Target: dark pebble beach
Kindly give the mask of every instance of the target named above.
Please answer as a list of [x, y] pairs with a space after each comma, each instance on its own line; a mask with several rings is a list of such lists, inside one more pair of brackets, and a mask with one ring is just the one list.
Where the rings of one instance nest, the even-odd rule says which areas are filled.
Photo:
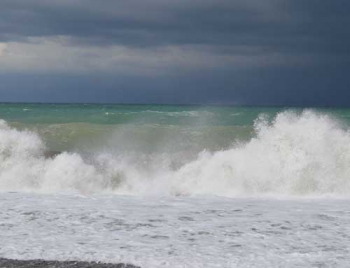
[[26, 267], [34, 268], [141, 268], [130, 264], [123, 264], [121, 263], [117, 264], [113, 264], [93, 262], [68, 261], [56, 261], [34, 260], [16, 260], [0, 258], [0, 268], [28, 268]]

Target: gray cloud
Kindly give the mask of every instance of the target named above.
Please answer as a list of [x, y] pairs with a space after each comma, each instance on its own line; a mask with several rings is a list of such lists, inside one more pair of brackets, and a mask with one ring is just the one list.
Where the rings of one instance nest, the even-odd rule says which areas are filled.
[[[121, 102], [180, 102], [241, 101], [245, 103], [284, 104], [293, 103], [297, 104], [312, 103], [313, 99], [318, 103], [344, 104], [348, 98], [347, 87], [350, 82], [347, 74], [350, 68], [350, 1], [346, 0], [179, 0], [99, 0], [0, 0], [0, 73], [3, 83], [0, 89], [10, 100], [18, 98], [25, 101], [27, 92], [41, 92], [32, 95], [31, 99], [69, 101], [80, 99], [79, 90], [85, 90], [87, 98], [81, 101], [93, 100], [95, 92], [102, 90], [107, 97], [99, 101], [114, 100], [113, 96], [122, 96]], [[327, 92], [331, 91], [340, 93], [337, 99], [331, 100]], [[25, 75], [28, 82], [21, 83], [20, 75]], [[92, 72], [95, 78], [94, 82], [87, 79]], [[12, 92], [22, 92], [21, 99]], [[202, 94], [195, 92], [199, 87]], [[75, 86], [80, 89], [70, 91]], [[58, 75], [51, 80], [52, 74]], [[31, 83], [30, 90], [25, 89]]]
[[278, 50], [287, 53], [348, 53], [350, 17], [347, 13], [350, 9], [350, 2], [346, 0], [325, 0], [321, 1], [313, 0], [304, 1], [298, 0], [275, 1], [271, 0], [262, 1], [252, 0], [243, 1], [231, 0], [208, 0], [196, 1], [172, 0], [168, 1], [154, 0], [137, 1], [133, 0], [104, 0], [100, 1], [84, 0], [54, 0], [50, 1], [40, 0], [2, 0], [0, 4], [0, 38], [3, 42], [26, 39], [28, 37], [42, 37], [62, 35], [72, 37], [72, 41], [88, 44], [100, 45], [153, 46], [192, 44], [223, 46], [249, 46], [258, 47], [265, 50]]
[[[263, 61], [285, 65], [306, 64], [328, 64], [339, 61], [349, 61], [350, 41], [350, 17], [347, 12], [350, 8], [350, 2], [346, 0], [310, 0], [306, 1], [298, 0], [273, 1], [248, 0], [244, 1], [230, 0], [196, 0], [192, 1], [178, 0], [163, 1], [159, 0], [146, 0], [142, 1], [130, 0], [104, 0], [100, 1], [86, 0], [2, 0], [0, 4], [0, 42], [5, 43], [12, 43], [12, 50], [19, 50], [21, 42], [23, 51], [29, 57], [15, 57], [16, 53], [4, 59], [1, 70], [8, 68], [16, 69], [18, 65], [34, 70], [37, 64], [39, 69], [47, 70], [74, 69], [81, 70], [82, 63], [94, 70], [99, 68], [103, 71], [125, 63], [117, 60], [113, 56], [122, 50], [136, 62], [140, 62], [146, 67], [149, 63], [151, 70], [155, 65], [163, 69], [168, 62], [171, 67], [178, 62], [181, 67], [189, 66], [189, 61], [203, 59], [216, 67], [219, 60], [223, 61], [225, 65], [233, 67], [260, 66]], [[169, 61], [160, 59], [168, 53], [169, 47], [177, 51], [178, 58], [168, 57]], [[52, 39], [63, 35], [65, 43], [52, 44]], [[33, 57], [33, 46], [24, 43], [38, 43]], [[51, 64], [57, 62], [57, 56], [63, 60], [59, 66]], [[160, 61], [157, 65], [151, 59], [152, 55]], [[128, 59], [125, 70], [132, 71]], [[4, 54], [3, 44], [0, 45], [0, 53]], [[88, 60], [86, 54], [94, 56]], [[54, 51], [49, 56], [47, 51]], [[191, 50], [194, 56], [189, 55]], [[187, 62], [180, 59], [186, 58]]]

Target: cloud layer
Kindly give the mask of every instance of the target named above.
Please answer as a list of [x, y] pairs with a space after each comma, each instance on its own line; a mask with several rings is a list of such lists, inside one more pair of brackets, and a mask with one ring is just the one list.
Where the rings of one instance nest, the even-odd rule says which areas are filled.
[[[35, 92], [40, 92], [40, 98], [55, 96], [60, 100], [71, 101], [74, 97], [61, 98], [62, 87], [73, 87], [76, 82], [84, 78], [84, 90], [93, 96], [97, 89], [103, 86], [106, 91], [101, 100], [112, 100], [111, 95], [117, 103], [115, 84], [126, 90], [122, 100], [128, 102], [138, 101], [167, 102], [186, 102], [219, 101], [251, 103], [288, 103], [288, 99], [298, 100], [296, 96], [310, 101], [314, 98], [323, 103], [328, 100], [326, 91], [338, 91], [341, 104], [347, 87], [350, 83], [347, 73], [350, 65], [350, 0], [287, 0], [283, 1], [269, 0], [145, 0], [141, 1], [127, 0], [0, 0], [0, 75], [3, 82], [0, 89], [8, 100], [27, 100], [26, 92], [34, 92], [31, 100], [37, 99]], [[28, 83], [19, 83], [27, 79], [33, 83], [31, 91], [27, 91]], [[200, 90], [203, 94], [199, 96], [194, 90]], [[46, 94], [50, 89], [56, 94]]]
[[315, 64], [349, 60], [350, 29], [344, 25], [350, 25], [350, 18], [345, 10], [350, 10], [350, 2], [343, 0], [334, 1], [298, 0], [277, 1], [269, 0], [264, 1], [252, 0], [243, 1], [231, 0], [174, 1], [146, 0], [141, 2], [134, 0], [122, 1], [105, 0], [101, 1], [83, 0], [55, 0], [51, 1], [37, 0], [2, 0], [0, 4], [0, 71], [85, 71], [115, 71], [119, 73], [136, 72], [143, 74], [170, 71], [178, 67], [183, 70], [216, 68], [221, 67], [243, 68], [276, 65]]

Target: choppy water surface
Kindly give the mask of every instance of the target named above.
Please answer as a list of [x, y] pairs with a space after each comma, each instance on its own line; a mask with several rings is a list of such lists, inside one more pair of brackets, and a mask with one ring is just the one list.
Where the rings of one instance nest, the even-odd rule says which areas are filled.
[[135, 105], [78, 105], [0, 104], [0, 257], [15, 258], [75, 259], [114, 262], [130, 262], [143, 267], [347, 267], [349, 250], [349, 212], [348, 208], [350, 193], [350, 139], [349, 122], [350, 110], [322, 109], [294, 109], [247, 107], [222, 107]]

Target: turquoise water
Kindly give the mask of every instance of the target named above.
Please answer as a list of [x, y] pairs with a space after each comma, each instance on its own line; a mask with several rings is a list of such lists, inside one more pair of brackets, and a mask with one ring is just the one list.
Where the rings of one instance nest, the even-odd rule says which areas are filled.
[[29, 124], [48, 124], [71, 123], [110, 124], [144, 124], [177, 125], [233, 125], [237, 126], [252, 125], [259, 114], [266, 114], [270, 116], [274, 116], [278, 113], [285, 110], [300, 111], [306, 109], [310, 109], [321, 112], [331, 114], [337, 117], [350, 121], [350, 109], [338, 108], [311, 108], [307, 107], [303, 108], [285, 107], [246, 107], [224, 106], [204, 106], [188, 105], [184, 106], [178, 105], [144, 105], [78, 104], [18, 104], [0, 103], [0, 117], [10, 122], [19, 122]]
[[172, 125], [234, 125], [238, 126], [247, 125], [251, 125], [256, 118], [261, 113], [265, 113], [273, 115], [284, 109], [282, 108], [240, 107], [194, 106], [151, 105], [112, 105], [90, 104], [0, 104], [0, 114], [3, 119], [13, 122], [18, 122], [31, 124], [38, 123], [42, 124], [61, 123], [75, 123], [106, 124], [149, 124]]
[[94, 151], [98, 148], [103, 149], [142, 151], [150, 152], [155, 151], [189, 151], [196, 153], [202, 150], [218, 150], [229, 147], [235, 140], [245, 140], [250, 138], [254, 121], [262, 112], [272, 117], [282, 109], [278, 108], [211, 107], [193, 106], [147, 105], [120, 105], [68, 104], [0, 104], [0, 118], [4, 119], [12, 126], [20, 130], [28, 129], [37, 133], [45, 140], [49, 150], [62, 151]]
[[[0, 104], [0, 117], [13, 127], [20, 130], [26, 129], [38, 133], [45, 142], [48, 150], [59, 151], [69, 151], [90, 152], [98, 149], [109, 150], [123, 150], [147, 152], [172, 151], [186, 151], [196, 155], [203, 150], [215, 151], [229, 148], [233, 144], [250, 140], [255, 135], [254, 128], [254, 123], [260, 115], [264, 115], [267, 119], [273, 120], [277, 114], [287, 110], [300, 113], [305, 109], [297, 108], [269, 107], [239, 107], [217, 106], [183, 106], [161, 105], [114, 105], [92, 104]], [[318, 112], [329, 114], [342, 121], [346, 124], [350, 119], [350, 109], [317, 109]]]

